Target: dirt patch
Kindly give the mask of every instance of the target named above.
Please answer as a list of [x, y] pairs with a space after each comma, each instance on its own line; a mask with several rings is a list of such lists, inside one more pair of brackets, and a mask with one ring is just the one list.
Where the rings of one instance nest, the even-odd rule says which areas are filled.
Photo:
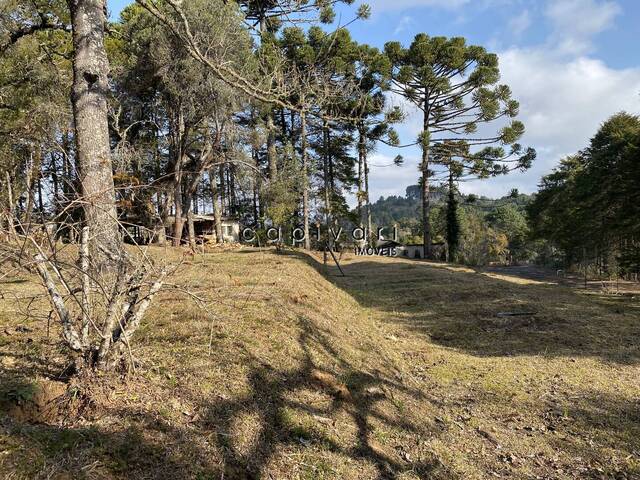
[[67, 386], [65, 383], [44, 379], [39, 379], [32, 383], [18, 386], [11, 389], [6, 395], [4, 401], [8, 415], [13, 420], [20, 423], [52, 423], [57, 420], [66, 401]]

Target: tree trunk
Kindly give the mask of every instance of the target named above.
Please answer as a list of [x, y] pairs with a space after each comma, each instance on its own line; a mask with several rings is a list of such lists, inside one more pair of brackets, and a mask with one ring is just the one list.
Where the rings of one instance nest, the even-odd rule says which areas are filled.
[[189, 245], [192, 251], [195, 252], [196, 248], [195, 228], [194, 221], [194, 214], [190, 208], [187, 214], [188, 230], [188, 235]]
[[63, 221], [62, 236], [73, 242], [74, 235], [73, 222], [75, 210], [69, 207], [76, 194], [74, 187], [77, 184], [70, 159], [71, 147], [70, 131], [63, 135], [62, 178], [62, 199], [61, 210], [65, 212]]
[[422, 199], [423, 221], [423, 242], [424, 258], [432, 259], [432, 243], [430, 221], [430, 200], [429, 195], [430, 191], [429, 180], [429, 149], [430, 145], [429, 130], [429, 115], [427, 107], [427, 97], [425, 94], [425, 107], [423, 128], [422, 151], [422, 161], [421, 165], [422, 179]]
[[106, 5], [105, 0], [68, 0], [73, 30], [73, 73], [72, 102], [75, 125], [76, 152], [79, 166], [81, 189], [85, 222], [92, 232], [89, 247], [94, 265], [98, 270], [112, 270], [115, 265], [114, 259], [121, 257], [123, 247], [117, 217], [116, 199], [112, 171], [107, 106], [109, 64], [104, 46], [104, 33]]
[[43, 175], [41, 170], [39, 170], [38, 175], [37, 182], [38, 204], [38, 209], [41, 221], [43, 226], [44, 226], [45, 211], [44, 200], [42, 185], [42, 179]]
[[335, 184], [334, 165], [333, 156], [331, 152], [331, 143], [330, 130], [327, 126], [326, 133], [326, 144], [327, 160], [329, 180], [330, 194], [329, 198], [333, 201], [336, 191]]
[[363, 210], [364, 180], [364, 173], [363, 169], [366, 153], [366, 140], [364, 127], [361, 123], [359, 127], [358, 156], [358, 185], [357, 206], [357, 210], [360, 227], [364, 226]]
[[158, 191], [156, 192], [157, 210], [157, 215], [154, 235], [157, 245], [162, 246], [166, 246], [167, 240], [166, 229], [168, 214], [169, 195]]
[[34, 207], [34, 186], [36, 166], [34, 162], [33, 153], [31, 153], [29, 162], [26, 169], [26, 182], [27, 204], [26, 204], [24, 220], [22, 227], [26, 234], [28, 235], [31, 229], [31, 220]]
[[267, 115], [267, 151], [269, 174], [270, 181], [274, 181], [277, 177], [277, 152], [275, 142], [275, 126], [273, 121], [273, 117], [271, 111]]
[[[180, 247], [184, 226], [183, 211], [182, 206], [183, 202], [182, 195], [182, 178], [181, 167], [176, 165], [177, 170], [174, 176], [174, 220], [173, 243], [174, 247]], [[177, 163], [182, 163], [181, 160]]]
[[306, 114], [303, 110], [300, 114], [301, 124], [301, 142], [303, 173], [303, 214], [304, 244], [304, 248], [309, 251], [311, 247], [310, 237], [309, 224], [310, 207], [309, 206], [309, 171], [307, 147], [306, 116]]
[[330, 232], [331, 214], [332, 216], [331, 207], [330, 183], [329, 170], [329, 133], [327, 120], [323, 121], [323, 143], [324, 147], [323, 158], [324, 195], [325, 209], [325, 226], [327, 238], [326, 248], [333, 249]]
[[453, 167], [450, 162], [449, 167], [449, 187], [447, 209], [447, 262], [455, 262], [456, 260], [459, 243], [459, 226], [457, 214], [457, 202], [455, 188]]
[[56, 237], [60, 226], [58, 216], [59, 212], [60, 200], [60, 194], [57, 165], [57, 156], [55, 152], [51, 152], [51, 157], [50, 170], [53, 187], [53, 197], [52, 201], [53, 205], [52, 212], [54, 220], [56, 223]]
[[163, 218], [162, 215], [156, 225], [156, 244], [159, 246], [166, 246], [167, 242], [165, 223], [163, 222]]
[[254, 179], [253, 180], [252, 192], [253, 196], [253, 209], [254, 225], [259, 226], [260, 215], [259, 206], [259, 193], [260, 185], [259, 166], [258, 153], [256, 149], [252, 147], [252, 157], [254, 161], [255, 171], [253, 175]]
[[365, 221], [364, 217], [366, 217], [366, 224], [367, 234], [365, 237], [369, 239], [369, 242], [372, 242], [372, 224], [371, 211], [369, 197], [369, 171], [366, 147], [366, 132], [365, 127], [362, 123], [359, 128], [358, 156], [359, 160], [358, 171], [358, 214], [361, 228], [365, 226]]
[[225, 216], [226, 190], [226, 184], [225, 165], [221, 164], [219, 168], [219, 173], [220, 185], [219, 190], [221, 209], [221, 216]]
[[235, 164], [230, 163], [228, 167], [228, 186], [229, 190], [230, 212], [231, 217], [236, 215], [237, 209], [237, 205], [238, 205], [236, 197], [235, 178]]
[[295, 125], [295, 111], [291, 109], [289, 117], [290, 125], [289, 135], [292, 146], [297, 144], [297, 139]]
[[183, 166], [186, 160], [185, 155], [184, 143], [187, 135], [184, 115], [181, 104], [177, 104], [174, 112], [172, 137], [171, 154], [174, 162], [173, 183], [174, 218], [173, 239], [173, 245], [178, 248], [181, 244], [184, 225], [183, 196]]
[[7, 204], [8, 212], [7, 218], [8, 230], [9, 234], [13, 237], [16, 233], [14, 221], [15, 210], [15, 206], [13, 200], [13, 193], [12, 189], [11, 178], [8, 171], [4, 173], [6, 173], [7, 193], [7, 198], [8, 206]]
[[364, 179], [364, 195], [367, 223], [367, 236], [371, 244], [373, 236], [372, 233], [372, 220], [370, 200], [369, 193], [369, 173], [368, 160], [365, 152], [363, 159]]
[[221, 207], [219, 191], [217, 183], [215, 168], [211, 168], [210, 177], [213, 209], [215, 229], [216, 235], [216, 243], [220, 244], [224, 243], [222, 231], [222, 209]]

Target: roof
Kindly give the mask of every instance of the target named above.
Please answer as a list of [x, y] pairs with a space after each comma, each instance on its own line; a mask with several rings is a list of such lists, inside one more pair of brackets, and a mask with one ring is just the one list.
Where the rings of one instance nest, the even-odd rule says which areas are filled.
[[376, 242], [376, 247], [381, 247], [402, 246], [402, 244], [398, 242], [391, 239], [381, 239]]
[[[423, 247], [424, 245], [422, 243], [418, 244], [413, 243], [415, 244], [406, 244], [403, 246], [412, 247]], [[445, 244], [445, 242], [432, 242], [431, 246], [444, 246]]]
[[[204, 222], [209, 221], [214, 222], [216, 217], [212, 214], [194, 214], [193, 216], [194, 222]], [[231, 217], [222, 217], [221, 221], [225, 223], [239, 223], [239, 220]], [[167, 223], [171, 223], [175, 222], [175, 216], [172, 215], [167, 217]], [[185, 215], [182, 219], [186, 221], [187, 217]]]
[[[207, 221], [215, 221], [215, 216], [212, 214], [194, 214], [193, 216], [194, 220]], [[221, 219], [222, 222], [239, 223], [239, 222], [236, 218], [223, 216]]]

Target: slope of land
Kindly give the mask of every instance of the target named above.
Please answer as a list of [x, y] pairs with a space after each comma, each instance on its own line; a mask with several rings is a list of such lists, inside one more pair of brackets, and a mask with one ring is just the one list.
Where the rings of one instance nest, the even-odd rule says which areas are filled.
[[[0, 478], [174, 479], [245, 478], [283, 479], [454, 478], [638, 478], [640, 471], [640, 304], [635, 298], [583, 296], [565, 287], [501, 276], [494, 278], [467, 269], [397, 259], [351, 258], [343, 262], [347, 277], [339, 277], [334, 266], [326, 269], [313, 257], [297, 253], [239, 251], [198, 256], [184, 266], [151, 311], [133, 346], [138, 365], [135, 373], [123, 378], [105, 378], [87, 394], [91, 401], [75, 418], [56, 417], [37, 424], [22, 422], [14, 415], [0, 414]], [[28, 277], [0, 283], [0, 394], [5, 406], [18, 397], [27, 402], [35, 384], [60, 374], [63, 368], [53, 323], [48, 338], [45, 302], [30, 297], [39, 291]], [[216, 305], [212, 311], [203, 311], [183, 288]]]

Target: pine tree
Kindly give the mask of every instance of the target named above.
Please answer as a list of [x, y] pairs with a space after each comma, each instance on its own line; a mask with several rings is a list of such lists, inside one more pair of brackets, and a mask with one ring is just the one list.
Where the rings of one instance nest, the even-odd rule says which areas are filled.
[[590, 265], [600, 274], [618, 275], [622, 266], [622, 273], [635, 273], [635, 260], [640, 243], [640, 209], [635, 201], [640, 183], [640, 118], [623, 112], [613, 116], [602, 125], [586, 149], [561, 161], [559, 167], [543, 178], [535, 200], [528, 209], [534, 237], [549, 241], [552, 246], [561, 250], [564, 262], [570, 266], [580, 263], [584, 266]]

